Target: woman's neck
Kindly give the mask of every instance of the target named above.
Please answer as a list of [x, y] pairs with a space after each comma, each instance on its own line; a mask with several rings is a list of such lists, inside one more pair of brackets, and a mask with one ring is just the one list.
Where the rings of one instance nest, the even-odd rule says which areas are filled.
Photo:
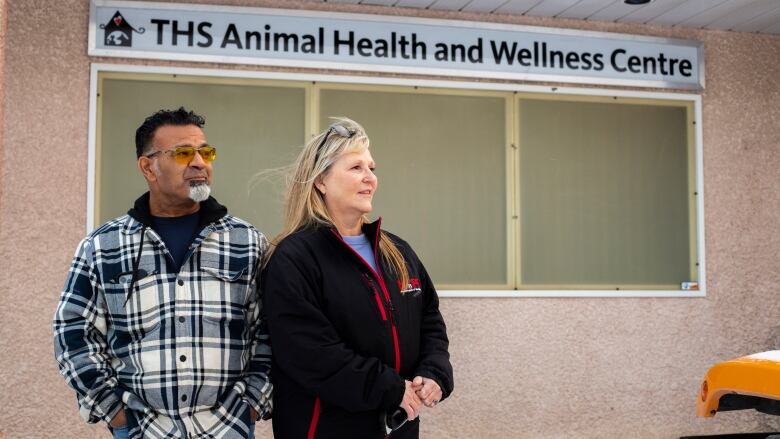
[[340, 235], [345, 236], [357, 236], [362, 234], [362, 216], [358, 216], [353, 218], [346, 218], [342, 217], [332, 216], [333, 221]]

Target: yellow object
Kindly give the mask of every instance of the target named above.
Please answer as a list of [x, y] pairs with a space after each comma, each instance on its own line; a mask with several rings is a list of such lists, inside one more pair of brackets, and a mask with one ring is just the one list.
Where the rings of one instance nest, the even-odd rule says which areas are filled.
[[[773, 405], [780, 400], [780, 351], [769, 351], [750, 355], [719, 363], [709, 369], [701, 386], [697, 400], [697, 416], [704, 417], [713, 417], [717, 411], [756, 408], [761, 411], [755, 404], [766, 404]], [[721, 399], [724, 395], [736, 403], [727, 408], [721, 406]]]

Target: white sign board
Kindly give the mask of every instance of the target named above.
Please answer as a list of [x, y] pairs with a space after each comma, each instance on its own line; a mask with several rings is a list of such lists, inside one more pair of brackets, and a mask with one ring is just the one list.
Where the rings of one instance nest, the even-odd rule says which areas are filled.
[[118, 57], [284, 66], [449, 76], [692, 89], [702, 89], [704, 85], [703, 46], [701, 42], [572, 30], [449, 20], [292, 10], [185, 4], [92, 0], [89, 27], [89, 55]]

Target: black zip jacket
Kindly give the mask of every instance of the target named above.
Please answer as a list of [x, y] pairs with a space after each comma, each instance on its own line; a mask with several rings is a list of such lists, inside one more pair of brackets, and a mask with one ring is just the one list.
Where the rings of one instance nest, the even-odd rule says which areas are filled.
[[[411, 380], [418, 375], [434, 379], [440, 385], [445, 399], [453, 390], [453, 380], [445, 324], [438, 308], [438, 296], [422, 264], [407, 243], [394, 235], [388, 234], [406, 259], [410, 283], [400, 289], [397, 278], [377, 253], [380, 221], [362, 226], [364, 233], [372, 243], [379, 272], [375, 272], [342, 238], [335, 228], [322, 226], [305, 229], [288, 236], [278, 245], [262, 277], [264, 308], [269, 326], [273, 353], [272, 380], [274, 387], [273, 431], [276, 439], [385, 438], [381, 416], [398, 408], [405, 390], [404, 379]], [[408, 423], [392, 434], [392, 438], [418, 438], [419, 425], [416, 421]]]

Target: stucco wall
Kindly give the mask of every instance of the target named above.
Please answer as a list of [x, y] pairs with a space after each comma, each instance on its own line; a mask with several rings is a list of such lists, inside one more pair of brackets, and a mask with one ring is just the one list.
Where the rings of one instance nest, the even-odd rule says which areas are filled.
[[[703, 97], [704, 170], [708, 297], [693, 299], [443, 299], [442, 310], [449, 326], [457, 386], [453, 398], [422, 417], [424, 437], [537, 438], [671, 438], [686, 434], [780, 429], [780, 424], [772, 417], [755, 413], [723, 413], [708, 421], [694, 417], [694, 402], [703, 373], [714, 362], [752, 352], [780, 347], [780, 304], [776, 290], [780, 282], [780, 155], [780, 37], [772, 36], [488, 15], [387, 10], [380, 7], [355, 7], [316, 2], [215, 0], [207, 3], [319, 8], [506, 22], [696, 39], [705, 43], [706, 86]], [[87, 58], [88, 1], [8, 0], [4, 63], [0, 60], [3, 101], [0, 174], [0, 384], [0, 438], [108, 438], [103, 426], [88, 426], [79, 421], [74, 396], [59, 375], [52, 354], [51, 319], [73, 251], [85, 232], [89, 69], [90, 61], [164, 65], [174, 63]], [[258, 428], [258, 437], [270, 437], [270, 427]], [[226, 68], [277, 70], [243, 66]]]
[[[6, 31], [7, 27], [6, 0], [0, 0], [0, 177], [5, 173], [4, 169], [2, 165], [4, 157], [3, 158], [4, 150], [4, 124], [2, 124], [4, 112], [4, 69], [5, 47]], [[2, 199], [2, 194], [3, 188], [0, 184], [0, 199]], [[2, 296], [0, 296], [0, 305], [2, 302]]]
[[[4, 95], [5, 86], [4, 79], [5, 63], [4, 65], [6, 32], [7, 27], [6, 22], [7, 17], [6, 10], [6, 0], [0, 0], [0, 182], [4, 182], [6, 173], [3, 163], [5, 162], [4, 133], [4, 110], [5, 106]], [[5, 278], [0, 273], [0, 314], [5, 306], [6, 289]], [[5, 376], [0, 379], [0, 397], [3, 401], [8, 399], [5, 391], [7, 378]], [[5, 337], [6, 333], [2, 327], [2, 323], [0, 323], [0, 352], [5, 352]], [[0, 420], [0, 439], [6, 439], [5, 424]], [[0, 203], [2, 203], [3, 185], [4, 184], [0, 183]], [[5, 364], [0, 363], [0, 368]]]

